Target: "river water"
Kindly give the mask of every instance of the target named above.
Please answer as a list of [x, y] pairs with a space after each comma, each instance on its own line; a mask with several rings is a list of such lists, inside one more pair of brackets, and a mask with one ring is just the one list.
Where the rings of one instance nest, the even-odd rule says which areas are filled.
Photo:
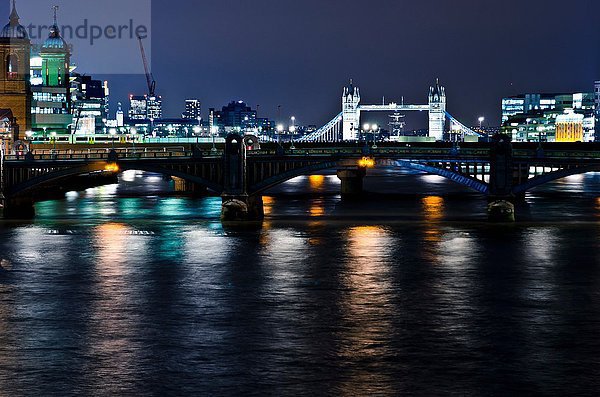
[[158, 194], [173, 186], [159, 176], [128, 171], [122, 175], [120, 184], [68, 193], [64, 200], [36, 203], [37, 218], [29, 223], [0, 221], [0, 396], [80, 395], [417, 395], [596, 394], [600, 384], [600, 174], [575, 175], [533, 191], [517, 210], [519, 221], [511, 225], [487, 224], [484, 198], [442, 178], [388, 169], [372, 171], [365, 184], [369, 194], [360, 202], [340, 202], [335, 174], [297, 178], [269, 192], [265, 200], [266, 219], [260, 228], [224, 229], [219, 220], [220, 198], [189, 198]]

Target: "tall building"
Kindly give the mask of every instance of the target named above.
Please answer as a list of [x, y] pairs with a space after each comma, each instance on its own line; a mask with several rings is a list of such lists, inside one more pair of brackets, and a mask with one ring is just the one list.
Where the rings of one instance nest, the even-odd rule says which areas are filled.
[[103, 129], [108, 117], [109, 96], [108, 81], [93, 80], [91, 76], [83, 76], [75, 73], [71, 78], [71, 92], [73, 115], [74, 121], [73, 121], [75, 133], [89, 134], [93, 134]]
[[360, 111], [359, 107], [360, 99], [359, 87], [354, 87], [351, 79], [349, 86], [344, 88], [342, 96], [342, 111], [343, 115], [342, 138], [345, 141], [358, 140], [360, 132]]
[[130, 95], [129, 100], [130, 101], [129, 108], [128, 116], [130, 120], [145, 120], [147, 117], [147, 102], [145, 96], [138, 96]]
[[186, 99], [185, 102], [185, 110], [182, 114], [182, 118], [187, 119], [193, 119], [197, 120], [201, 115], [201, 104], [199, 100], [197, 99]]
[[70, 132], [70, 127], [73, 123], [73, 118], [71, 112], [71, 98], [70, 75], [71, 71], [69, 46], [61, 36], [57, 21], [55, 8], [53, 24], [50, 28], [50, 34], [39, 49], [39, 54], [33, 54], [35, 58], [41, 58], [41, 84], [31, 87], [33, 98], [31, 106], [32, 110], [32, 129], [38, 131], [62, 133]]
[[160, 119], [163, 117], [162, 110], [162, 96], [146, 96], [146, 101], [147, 105], [146, 106], [147, 112], [146, 119]]
[[25, 27], [21, 25], [15, 2], [13, 1], [9, 22], [0, 32], [0, 99], [1, 107], [10, 110], [19, 127], [17, 139], [25, 138], [25, 132], [31, 128], [31, 104], [32, 100], [30, 82], [30, 58], [31, 44]]
[[433, 137], [438, 141], [442, 141], [444, 137], [445, 124], [446, 118], [446, 99], [445, 88], [439, 84], [439, 80], [436, 80], [436, 85], [431, 87], [429, 93], [429, 137]]
[[128, 115], [130, 120], [139, 120], [162, 119], [162, 100], [161, 96], [150, 96], [146, 95], [142, 96], [138, 96], [130, 95], [130, 106]]
[[223, 106], [221, 111], [214, 112], [214, 124], [221, 126], [227, 131], [236, 130], [240, 130], [257, 127], [256, 111], [247, 106], [245, 102], [241, 101], [232, 101], [227, 106]]

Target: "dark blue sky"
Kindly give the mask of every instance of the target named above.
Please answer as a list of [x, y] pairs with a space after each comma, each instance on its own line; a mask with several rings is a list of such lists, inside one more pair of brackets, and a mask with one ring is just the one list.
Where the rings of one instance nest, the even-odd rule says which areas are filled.
[[[438, 76], [447, 89], [449, 111], [467, 124], [475, 124], [478, 115], [484, 115], [496, 124], [500, 121], [500, 97], [526, 92], [591, 91], [594, 79], [600, 78], [599, 56], [600, 48], [599, 24], [600, 0], [573, 0], [569, 2], [553, 0], [282, 0], [156, 1], [152, 1], [152, 69], [157, 82], [157, 90], [163, 97], [166, 114], [176, 116], [181, 112], [184, 97], [200, 97], [205, 112], [210, 107], [219, 107], [232, 99], [243, 99], [253, 107], [260, 103], [260, 114], [277, 117], [276, 106], [281, 103], [283, 116], [295, 115], [301, 124], [323, 124], [340, 111], [341, 88], [351, 76], [361, 89], [364, 103], [380, 103], [382, 96], [399, 102], [403, 94], [406, 102], [426, 103], [428, 87]], [[110, 76], [114, 104], [119, 100], [125, 101], [127, 94], [145, 92], [145, 79], [141, 76]]]

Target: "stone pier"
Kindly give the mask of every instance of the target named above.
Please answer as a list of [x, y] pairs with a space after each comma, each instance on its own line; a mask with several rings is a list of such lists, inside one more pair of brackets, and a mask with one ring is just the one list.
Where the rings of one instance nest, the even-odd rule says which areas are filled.
[[343, 198], [354, 198], [360, 196], [363, 192], [363, 180], [366, 175], [366, 169], [361, 167], [359, 168], [355, 168], [341, 169], [337, 171], [337, 175], [341, 182], [341, 194]]

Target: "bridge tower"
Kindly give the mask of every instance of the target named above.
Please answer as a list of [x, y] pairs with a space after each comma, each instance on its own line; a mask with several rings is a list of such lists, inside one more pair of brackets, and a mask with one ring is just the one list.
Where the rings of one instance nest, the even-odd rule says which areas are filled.
[[342, 98], [342, 120], [343, 124], [342, 133], [342, 140], [345, 141], [358, 140], [360, 129], [360, 111], [359, 107], [360, 99], [360, 95], [358, 87], [354, 87], [351, 79], [349, 86], [344, 88]]
[[443, 138], [445, 126], [446, 112], [446, 99], [445, 88], [439, 84], [439, 80], [437, 78], [435, 86], [430, 87], [429, 94], [429, 137], [433, 137], [437, 140], [441, 141]]

